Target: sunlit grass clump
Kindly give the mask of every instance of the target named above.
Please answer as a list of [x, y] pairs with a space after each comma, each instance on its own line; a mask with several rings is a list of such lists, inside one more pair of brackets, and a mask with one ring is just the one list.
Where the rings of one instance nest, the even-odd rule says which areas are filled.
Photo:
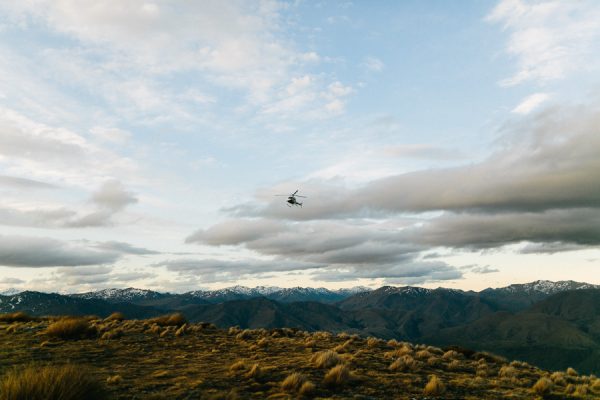
[[92, 326], [88, 320], [83, 318], [69, 317], [60, 319], [50, 324], [44, 332], [47, 336], [62, 339], [78, 339], [92, 337], [96, 335], [97, 331], [96, 327]]
[[38, 319], [27, 314], [23, 312], [14, 312], [16, 313], [12, 313], [0, 314], [0, 323], [26, 322], [32, 321]]
[[67, 364], [58, 366], [51, 365], [45, 366], [38, 366], [32, 365], [24, 368], [11, 370], [2, 377], [0, 383], [0, 400], [100, 400], [109, 399], [101, 383], [96, 380], [86, 368], [76, 365]]

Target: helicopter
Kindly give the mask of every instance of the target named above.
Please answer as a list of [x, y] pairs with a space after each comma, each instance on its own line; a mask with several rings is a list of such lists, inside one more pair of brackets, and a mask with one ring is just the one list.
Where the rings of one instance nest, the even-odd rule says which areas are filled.
[[287, 201], [288, 205], [288, 207], [297, 206], [303, 207], [302, 206], [302, 202], [298, 202], [296, 198], [296, 197], [305, 198], [307, 197], [305, 196], [299, 195], [297, 194], [299, 190], [297, 190], [293, 193], [288, 195], [274, 195], [277, 196], [281, 196], [288, 197]]

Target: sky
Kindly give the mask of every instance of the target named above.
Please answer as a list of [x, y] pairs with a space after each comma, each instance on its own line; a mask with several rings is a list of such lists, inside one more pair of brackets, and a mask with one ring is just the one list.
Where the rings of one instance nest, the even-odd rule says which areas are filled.
[[[140, 1], [0, 0], [0, 291], [10, 288], [65, 292], [132, 287], [175, 292], [243, 285], [328, 287], [409, 285], [477, 290], [542, 279], [600, 282], [600, 4], [596, 1], [473, 0], [457, 3], [440, 1]], [[305, 197], [303, 207], [288, 207], [283, 196], [297, 190]]]

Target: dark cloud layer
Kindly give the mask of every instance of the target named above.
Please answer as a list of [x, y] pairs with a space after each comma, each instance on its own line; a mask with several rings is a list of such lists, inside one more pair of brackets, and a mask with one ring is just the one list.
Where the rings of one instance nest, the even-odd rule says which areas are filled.
[[550, 109], [518, 124], [508, 125], [503, 133], [500, 150], [483, 162], [452, 168], [412, 172], [373, 181], [359, 188], [354, 189], [311, 181], [298, 184], [309, 197], [306, 208], [299, 212], [291, 212], [275, 199], [266, 205], [255, 204], [244, 204], [229, 210], [235, 216], [246, 216], [304, 220], [391, 215], [396, 213], [436, 211], [473, 212], [540, 211], [558, 208], [600, 207], [600, 145], [600, 111], [589, 109]]
[[155, 254], [149, 250], [134, 247], [128, 244], [117, 242], [95, 243], [83, 241], [69, 242], [43, 237], [8, 236], [0, 235], [0, 266], [17, 267], [53, 267], [57, 266], [66, 267], [88, 266], [108, 264], [113, 263], [128, 254]]

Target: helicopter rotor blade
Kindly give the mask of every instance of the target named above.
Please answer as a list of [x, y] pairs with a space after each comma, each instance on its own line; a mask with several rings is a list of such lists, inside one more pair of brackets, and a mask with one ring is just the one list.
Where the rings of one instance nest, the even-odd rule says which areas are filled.
[[294, 196], [298, 193], [299, 189], [298, 189], [291, 195]]
[[294, 196], [296, 197], [307, 198], [307, 196], [297, 195]]

